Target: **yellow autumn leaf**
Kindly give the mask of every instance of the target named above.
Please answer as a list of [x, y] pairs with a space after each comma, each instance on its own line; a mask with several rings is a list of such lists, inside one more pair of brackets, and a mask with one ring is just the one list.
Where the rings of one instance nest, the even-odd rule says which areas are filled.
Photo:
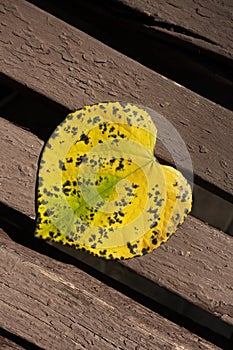
[[143, 255], [152, 251], [168, 238], [180, 226], [191, 209], [192, 194], [190, 186], [180, 172], [171, 167], [160, 165], [154, 156], [154, 151], [157, 130], [147, 111], [141, 107], [127, 103], [109, 102], [85, 107], [71, 114], [57, 127], [44, 148], [40, 163], [38, 178], [37, 225], [35, 233], [36, 237], [66, 244], [108, 259], [125, 259]]

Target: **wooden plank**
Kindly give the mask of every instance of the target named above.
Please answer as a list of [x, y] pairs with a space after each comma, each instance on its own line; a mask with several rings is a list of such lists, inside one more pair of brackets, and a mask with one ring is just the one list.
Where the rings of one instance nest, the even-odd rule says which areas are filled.
[[12, 341], [0, 335], [0, 349], [3, 350], [23, 350], [26, 348], [24, 348]]
[[[4, 0], [1, 7], [2, 29], [0, 42], [1, 54], [1, 71], [4, 76], [19, 82], [33, 90], [38, 92], [70, 109], [74, 109], [83, 105], [103, 100], [119, 100], [135, 102], [148, 106], [161, 113], [173, 123], [185, 141], [191, 154], [196, 175], [205, 182], [211, 183], [216, 191], [220, 190], [221, 195], [232, 199], [233, 189], [233, 163], [229, 158], [229, 150], [232, 146], [233, 139], [229, 136], [233, 126], [232, 112], [225, 109], [195, 94], [118, 53], [70, 26], [23, 1], [12, 2]], [[166, 160], [170, 159], [164, 149], [157, 146], [157, 155]], [[221, 139], [221, 147], [218, 146]]]
[[220, 2], [213, 0], [199, 0], [201, 1], [188, 0], [182, 1], [176, 0], [162, 1], [164, 0], [155, 1], [151, 0], [147, 1], [141, 0], [116, 0], [120, 4], [127, 5], [130, 10], [137, 11], [139, 14], [144, 15], [143, 19], [147, 18], [153, 28], [153, 19], [155, 29], [167, 32], [171, 35], [196, 44], [201, 47], [207, 48], [212, 51], [232, 59], [233, 57], [233, 29], [232, 16], [233, 6], [232, 1], [226, 0]]
[[185, 349], [217, 349], [219, 348], [165, 319], [104, 284], [73, 266], [62, 263], [28, 249], [4, 237], [0, 229], [0, 307], [1, 313], [0, 326], [9, 331], [44, 349], [128, 349], [156, 349], [160, 348]]
[[[160, 2], [160, 7], [170, 7], [176, 5], [185, 7], [187, 20], [186, 26], [182, 26], [182, 14], [176, 13], [176, 9], [167, 9], [167, 12], [171, 12], [179, 18], [177, 25], [165, 19], [163, 15], [159, 18], [159, 10], [156, 14], [135, 9], [136, 2], [128, 0], [129, 7], [124, 2], [111, 0], [107, 1], [99, 0], [97, 4], [95, 0], [70, 0], [54, 5], [53, 0], [29, 0], [39, 7], [85, 32], [117, 50], [172, 80], [201, 95], [229, 109], [233, 110], [232, 95], [233, 84], [231, 77], [233, 66], [233, 61], [225, 55], [219, 53], [219, 46], [212, 41], [207, 39], [205, 32], [201, 35], [196, 32], [195, 28], [190, 28], [189, 22], [194, 23], [194, 27], [199, 27], [197, 16], [193, 7], [194, 3], [188, 3]], [[230, 27], [229, 12], [222, 15], [221, 20], [229, 25], [221, 26], [218, 21], [216, 26], [207, 27], [209, 22], [203, 18], [201, 29], [204, 25], [206, 32], [216, 29], [215, 38], [219, 30], [222, 35]], [[218, 11], [212, 6], [213, 15], [211, 19], [215, 22], [214, 18], [218, 16]], [[221, 38], [220, 47], [224, 46], [226, 38]], [[220, 13], [223, 6], [219, 5]], [[150, 0], [144, 6], [148, 7]], [[200, 7], [198, 1], [196, 8]]]
[[0, 152], [1, 156], [0, 169], [0, 194], [1, 202], [10, 206], [32, 218], [35, 218], [34, 198], [35, 196], [35, 185], [36, 175], [39, 157], [43, 144], [43, 142], [32, 134], [25, 130], [15, 126], [1, 118], [0, 119], [0, 135], [1, 145]]
[[[176, 311], [189, 317], [228, 337], [233, 333], [233, 295], [232, 291], [233, 281], [233, 238], [189, 216], [185, 223], [179, 230], [175, 236], [153, 253], [143, 257], [115, 264], [102, 259], [93, 258], [88, 254], [83, 254], [73, 250], [68, 252], [77, 258], [128, 285], [158, 302], [167, 304]], [[3, 164], [0, 176], [2, 189], [0, 195], [1, 200], [9, 207], [14, 208], [33, 218], [34, 214], [34, 206], [36, 171], [36, 165], [41, 149], [42, 143], [37, 137], [1, 118], [1, 149], [3, 156]], [[165, 301], [157, 290], [158, 286], [170, 292]], [[201, 318], [197, 308], [205, 311]], [[220, 324], [207, 316], [212, 315], [214, 319], [219, 320]], [[24, 170], [19, 172], [19, 167]], [[14, 160], [9, 163], [9, 159]]]
[[[229, 259], [232, 259], [232, 249], [233, 241], [227, 241], [231, 238], [226, 236], [223, 242], [221, 241], [222, 237], [222, 233], [207, 226], [190, 216], [180, 231], [165, 244], [156, 251], [144, 257], [118, 263], [99, 260], [89, 255], [82, 252], [78, 252], [71, 248], [57, 244], [52, 244], [60, 250], [78, 259], [99, 271], [104, 273], [122, 283], [160, 304], [165, 306], [179, 314], [186, 317], [228, 339], [232, 337], [233, 333], [233, 327], [232, 308], [233, 304], [232, 281], [232, 263], [228, 264]], [[223, 255], [216, 253], [220, 247], [222, 249]], [[219, 244], [212, 242], [213, 236]], [[200, 243], [196, 244], [197, 236]]]

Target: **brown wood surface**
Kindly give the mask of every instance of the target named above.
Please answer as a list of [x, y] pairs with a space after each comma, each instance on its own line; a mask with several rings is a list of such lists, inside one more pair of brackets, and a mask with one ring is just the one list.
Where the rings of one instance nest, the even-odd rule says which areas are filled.
[[[225, 1], [218, 2], [208, 1], [175, 2], [159, 1], [159, 7], [157, 1], [147, 1], [141, 11], [134, 8], [137, 1], [128, 1], [129, 7], [121, 1], [109, 0], [96, 0], [68, 0], [64, 2], [57, 2], [55, 7], [53, 0], [30, 0], [30, 2], [99, 40], [118, 51], [187, 88], [233, 111], [233, 103], [232, 98], [233, 84], [232, 80], [233, 60], [224, 53], [227, 49], [229, 41], [230, 11]], [[196, 11], [204, 6], [211, 7], [211, 21], [196, 15]], [[161, 8], [162, 15], [158, 19], [143, 9], [149, 6]], [[210, 40], [206, 36], [211, 31], [218, 44]], [[187, 21], [183, 21], [183, 6]], [[169, 13], [171, 22], [166, 17]], [[175, 16], [176, 26], [172, 21]], [[221, 36], [220, 43], [217, 42]], [[174, 4], [177, 8], [172, 8]]]
[[25, 348], [4, 337], [0, 336], [0, 349], [3, 350], [24, 350]]
[[[121, 100], [139, 103], [152, 108], [161, 113], [171, 121], [180, 133], [187, 145], [192, 158], [195, 173], [202, 179], [210, 183], [229, 194], [233, 195], [233, 163], [230, 157], [229, 151], [232, 147], [231, 131], [233, 127], [233, 120], [231, 112], [182, 87], [109, 48], [85, 34], [23, 1], [14, 1], [4, 0], [1, 5], [0, 68], [3, 75], [11, 78], [70, 109], [74, 109], [90, 103], [109, 100]], [[157, 147], [157, 155], [164, 159], [168, 158], [161, 147]]]
[[44, 349], [134, 349], [219, 349], [213, 345], [158, 315], [104, 284], [73, 266], [56, 261], [22, 246], [4, 237], [4, 233], [0, 229], [0, 307], [1, 313], [0, 326], [10, 332]]
[[1, 202], [9, 206], [13, 206], [18, 211], [25, 214], [30, 217], [35, 219], [35, 210], [34, 206], [36, 174], [38, 165], [39, 157], [42, 148], [43, 142], [34, 135], [29, 132], [10, 123], [1, 118], [0, 119], [0, 160], [1, 158], [0, 167], [0, 198]]
[[[89, 260], [89, 254], [81, 254], [72, 249], [72, 252], [77, 258], [128, 285], [145, 295], [166, 304], [170, 302], [160, 300], [155, 290], [157, 285], [182, 298], [187, 302], [175, 306], [176, 311], [187, 314], [193, 319], [212, 328], [204, 318], [199, 320], [200, 316], [192, 307], [193, 304], [229, 325], [227, 329], [228, 337], [233, 330], [233, 238], [209, 226], [194, 218], [190, 215], [185, 223], [169, 241], [154, 252], [143, 257], [114, 264], [103, 259]], [[0, 174], [1, 190], [0, 197], [2, 202], [8, 206], [33, 218], [35, 215], [34, 208], [37, 161], [42, 147], [42, 141], [29, 132], [20, 128], [1, 118], [0, 125], [1, 154], [3, 161]], [[170, 306], [174, 308], [172, 296]]]
[[144, 21], [147, 16], [151, 26], [153, 27], [153, 18], [154, 20], [154, 27], [162, 31], [169, 32], [170, 35], [176, 36], [211, 50], [229, 58], [233, 58], [233, 24], [232, 20], [233, 4], [231, 0], [218, 1], [214, 0], [187, 0], [183, 1], [177, 0], [161, 0], [157, 1], [151, 0], [146, 1], [142, 0], [117, 0], [118, 3], [126, 5], [132, 10], [135, 10], [144, 15]]
[[[0, 72], [7, 81], [13, 80], [68, 109], [75, 109], [89, 103], [110, 100], [120, 100], [139, 103], [157, 110], [173, 122], [187, 144], [193, 160], [195, 175], [219, 189], [221, 194], [233, 194], [233, 168], [230, 151], [232, 144], [231, 132], [233, 128], [232, 112], [217, 105], [129, 59], [63, 22], [23, 1], [3, 0], [0, 5]], [[154, 349], [158, 348], [179, 349], [215, 349], [216, 347], [140, 305], [73, 266], [59, 262], [12, 241], [4, 231], [0, 230], [0, 327], [42, 348], [71, 349], [116, 349]], [[158, 302], [228, 338], [233, 335], [233, 238], [189, 216], [183, 227], [168, 242], [153, 253], [144, 257], [122, 262], [110, 262], [92, 257], [87, 254], [72, 250], [69, 254]], [[39, 137], [0, 118], [0, 203], [4, 208], [0, 216], [17, 225], [17, 218], [6, 214], [12, 208], [33, 219], [35, 215], [34, 204], [36, 174], [39, 156], [43, 143]], [[189, 13], [175, 1], [157, 3], [162, 13], [152, 12], [153, 8], [145, 7], [146, 15], [159, 21], [159, 15], [166, 23], [174, 24], [174, 34], [209, 48], [230, 58], [232, 54], [231, 35], [227, 28], [224, 45], [220, 46], [222, 31], [217, 39], [213, 31], [201, 38], [198, 31], [207, 31], [202, 17], [208, 17], [209, 4], [214, 2], [208, 1], [204, 4], [200, 0], [195, 9], [196, 16], [187, 28], [190, 11], [195, 11], [191, 5]], [[216, 22], [225, 24], [229, 22], [228, 10], [231, 6], [225, 2], [225, 10], [215, 2], [213, 9], [217, 17], [211, 16], [210, 25]], [[180, 10], [185, 14], [178, 25], [185, 28], [185, 33], [176, 34], [176, 18], [180, 17]], [[52, 122], [41, 116], [41, 123], [48, 133]], [[170, 159], [163, 148], [158, 147], [157, 154], [165, 160]], [[140, 10], [141, 0], [130, 2]], [[32, 234], [31, 230], [26, 229], [24, 234]], [[171, 5], [175, 12], [169, 11]]]

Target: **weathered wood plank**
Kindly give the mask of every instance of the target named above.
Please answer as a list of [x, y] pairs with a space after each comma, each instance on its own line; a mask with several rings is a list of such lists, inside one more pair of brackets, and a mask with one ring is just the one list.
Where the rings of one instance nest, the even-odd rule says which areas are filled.
[[154, 27], [162, 31], [169, 32], [170, 35], [180, 37], [184, 40], [195, 43], [199, 46], [207, 48], [224, 56], [231, 58], [233, 58], [233, 29], [232, 16], [233, 6], [232, 1], [226, 0], [220, 2], [213, 0], [202, 0], [198, 1], [190, 0], [181, 1], [177, 0], [167, 1], [160, 0], [156, 1], [151, 0], [147, 1], [141, 0], [117, 0], [118, 3], [126, 5], [132, 10], [135, 10], [144, 16], [144, 21], [145, 19], [146, 15], [153, 28], [153, 19], [154, 21]]
[[35, 218], [34, 198], [35, 196], [35, 183], [39, 157], [43, 144], [43, 142], [31, 133], [21, 128], [17, 127], [1, 118], [0, 119], [0, 138], [1, 142], [0, 153], [0, 196], [1, 202], [10, 206], [32, 218]]
[[[158, 18], [146, 12], [135, 9], [135, 1], [128, 1], [129, 7], [120, 1], [111, 0], [107, 1], [99, 0], [97, 4], [96, 0], [70, 0], [54, 5], [53, 0], [29, 0], [39, 7], [74, 26], [141, 63], [157, 72], [195, 92], [229, 109], [233, 110], [232, 95], [233, 84], [230, 77], [233, 67], [233, 60], [219, 52], [219, 45], [206, 38], [206, 33], [198, 34], [195, 30], [199, 25], [199, 18], [196, 14], [192, 4], [185, 2], [159, 2], [162, 9], [170, 4], [180, 7], [184, 6], [187, 13], [187, 8], [191, 8], [190, 18], [187, 18], [186, 26], [179, 25], [179, 15], [182, 19], [182, 14], [176, 13], [176, 9], [167, 9], [167, 12], [174, 12], [174, 16], [178, 16], [176, 25], [163, 17]], [[218, 23], [214, 26], [217, 9], [213, 7], [213, 14], [210, 28], [208, 28], [209, 21], [203, 18], [202, 27], [213, 33], [213, 28], [217, 29], [214, 38], [218, 37], [218, 31], [223, 35], [231, 24], [229, 18], [229, 10], [226, 6], [228, 12], [220, 19], [230, 25], [222, 26]], [[224, 47], [225, 38], [221, 38], [220, 47]], [[150, 1], [146, 1], [145, 8], [150, 5]], [[190, 28], [189, 22], [193, 23], [195, 28]], [[223, 5], [219, 4], [220, 13]], [[201, 6], [198, 1], [196, 8]], [[157, 3], [151, 5], [156, 7]]]
[[[157, 302], [203, 326], [207, 327], [218, 334], [230, 339], [233, 334], [233, 325], [232, 308], [233, 304], [232, 281], [232, 263], [228, 264], [232, 259], [232, 254], [233, 242], [227, 235], [222, 242], [222, 233], [205, 225], [198, 220], [189, 217], [186, 222], [177, 234], [155, 252], [144, 257], [118, 263], [102, 260], [102, 261], [82, 252], [78, 252], [69, 247], [62, 246], [58, 244], [52, 244], [62, 251], [65, 252], [83, 262], [115, 279]], [[213, 241], [214, 236], [218, 244]]]
[[[153, 253], [143, 257], [115, 264], [101, 259], [89, 260], [89, 254], [80, 254], [73, 249], [72, 253], [79, 259], [106, 273], [146, 295], [163, 303], [163, 299], [160, 300], [155, 289], [159, 286], [180, 297], [187, 301], [186, 306], [172, 302], [170, 306], [180, 313], [186, 312], [193, 319], [210, 327], [208, 319], [201, 318], [192, 307], [193, 304], [229, 325], [227, 332], [228, 336], [233, 330], [233, 294], [232, 290], [233, 282], [233, 238], [189, 216], [185, 223], [174, 236], [168, 242]], [[37, 137], [1, 118], [1, 149], [4, 162], [0, 172], [1, 187], [0, 197], [2, 202], [33, 218], [35, 214], [34, 209], [36, 170], [36, 165], [41, 149], [42, 143]], [[9, 159], [14, 160], [9, 163]]]
[[216, 349], [219, 348], [156, 314], [113, 289], [107, 286], [71, 265], [64, 264], [30, 250], [4, 237], [0, 229], [0, 309], [1, 313], [0, 326], [5, 329], [45, 349], [128, 349], [156, 349], [160, 348], [177, 349]]
[[[9, 77], [61, 104], [71, 109], [102, 100], [121, 100], [135, 102], [151, 107], [161, 113], [173, 123], [187, 144], [193, 161], [195, 173], [203, 180], [212, 184], [226, 193], [233, 195], [233, 163], [229, 158], [229, 150], [232, 146], [233, 141], [229, 134], [233, 127], [233, 120], [231, 112], [195, 94], [118, 53], [74, 28], [23, 1], [15, 1], [14, 4], [8, 0], [3, 0], [1, 8], [2, 30], [0, 39], [1, 57], [1, 72], [5, 77]], [[157, 155], [167, 160], [168, 155], [158, 146]], [[221, 147], [218, 146], [221, 139]]]
[[4, 336], [0, 336], [0, 349], [3, 350], [22, 350], [26, 349], [24, 348], [19, 345], [8, 339], [3, 337]]

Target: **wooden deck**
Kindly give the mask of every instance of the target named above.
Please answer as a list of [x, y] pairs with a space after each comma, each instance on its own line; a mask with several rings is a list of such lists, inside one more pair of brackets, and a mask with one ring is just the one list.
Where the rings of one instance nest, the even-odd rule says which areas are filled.
[[[80, 4], [80, 15], [72, 16], [71, 9], [74, 4], [71, 0], [51, 10], [50, 1], [40, 3], [44, 11], [24, 0], [2, 0], [0, 7], [0, 61], [1, 83], [13, 91], [8, 103], [0, 106], [0, 216], [1, 220], [0, 239], [0, 349], [7, 349], [231, 349], [233, 345], [233, 237], [225, 232], [231, 233], [233, 186], [232, 138], [233, 124], [232, 102], [233, 92], [231, 79], [227, 73], [232, 66], [232, 36], [230, 17], [231, 3], [223, 0], [222, 5], [210, 0], [196, 4], [192, 0], [181, 8], [177, 1], [147, 2], [133, 0], [108, 2], [108, 6], [97, 6], [93, 0]], [[194, 210], [185, 223], [167, 243], [152, 253], [142, 257], [120, 262], [107, 261], [60, 246], [50, 245], [33, 237], [35, 212], [35, 189], [38, 160], [43, 145], [58, 123], [66, 116], [67, 112], [95, 102], [107, 100], [133, 102], [152, 108], [165, 116], [177, 129], [188, 146], [195, 172]], [[172, 54], [167, 59], [167, 64], [177, 68], [177, 79], [158, 62], [152, 66], [148, 60], [150, 43], [159, 41]], [[126, 24], [129, 28], [128, 41], [134, 31], [140, 45], [144, 36], [147, 49], [143, 58], [139, 55], [134, 40], [127, 53], [122, 35]], [[183, 63], [181, 56], [187, 60], [187, 74], [196, 75], [196, 81], [204, 84], [205, 94], [194, 85], [185, 83], [180, 72]], [[164, 163], [172, 163], [172, 158], [159, 144], [156, 154]], [[193, 58], [186, 53], [191, 50], [200, 50], [208, 59], [208, 66], [195, 54]], [[203, 207], [203, 192], [206, 199], [209, 192], [217, 199], [214, 206], [209, 202]], [[95, 26], [94, 30], [85, 15], [87, 8]], [[105, 25], [112, 22], [109, 30], [112, 34], [112, 46]], [[209, 218], [207, 206], [212, 207], [215, 220]], [[214, 227], [217, 215], [222, 218]], [[113, 31], [120, 24], [119, 33]], [[174, 49], [172, 42], [178, 44]], [[213, 85], [208, 93], [209, 84]]]

